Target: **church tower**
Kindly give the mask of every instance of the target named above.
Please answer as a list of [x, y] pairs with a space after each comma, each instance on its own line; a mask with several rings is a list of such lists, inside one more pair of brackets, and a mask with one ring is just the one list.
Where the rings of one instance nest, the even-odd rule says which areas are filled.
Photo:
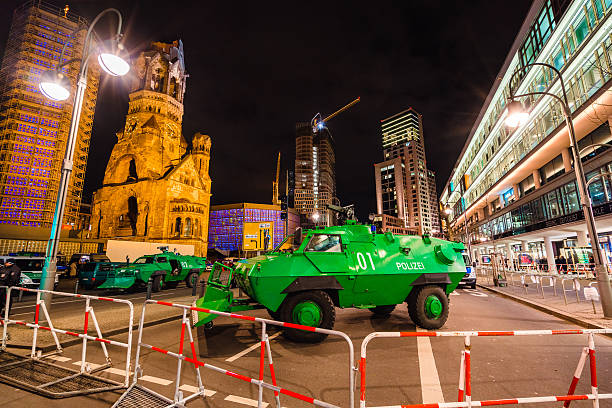
[[161, 176], [181, 159], [187, 148], [187, 144], [182, 134], [183, 99], [186, 87], [186, 77], [182, 42], [178, 40], [170, 44], [156, 42], [152, 44], [151, 49], [140, 54], [134, 65], [135, 78], [132, 83], [129, 106], [124, 129], [117, 133], [117, 141], [108, 164], [104, 181], [104, 185], [124, 182], [129, 179], [156, 178]]
[[92, 208], [92, 232], [94, 237], [158, 243], [165, 245], [177, 245], [180, 251], [180, 244], [193, 245], [195, 255], [205, 255], [207, 247], [208, 217], [211, 191], [211, 181], [208, 175], [211, 145], [210, 136], [197, 133], [193, 139], [193, 148], [189, 152], [187, 143], [182, 134], [183, 100], [186, 87], [186, 75], [182, 42], [178, 40], [168, 44], [157, 42], [152, 43], [150, 48], [140, 54], [133, 67], [134, 77], [131, 87], [129, 106], [124, 128], [116, 133], [117, 140], [107, 165], [102, 188], [94, 193]]

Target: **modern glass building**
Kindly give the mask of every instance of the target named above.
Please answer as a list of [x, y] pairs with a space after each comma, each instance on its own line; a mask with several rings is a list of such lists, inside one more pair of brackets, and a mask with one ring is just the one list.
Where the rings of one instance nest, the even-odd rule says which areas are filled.
[[[60, 175], [60, 170], [70, 126], [73, 97], [64, 102], [51, 101], [43, 96], [38, 89], [39, 78], [43, 71], [57, 67], [63, 46], [67, 44], [64, 61], [81, 58], [85, 31], [81, 30], [74, 34], [75, 30], [88, 27], [86, 20], [70, 12], [67, 6], [62, 8], [37, 0], [31, 0], [19, 7], [14, 12], [0, 72], [0, 228], [5, 225], [40, 227], [49, 227], [52, 221]], [[73, 171], [69, 188], [63, 223], [70, 225], [78, 224], [78, 213], [81, 199], [99, 81], [99, 71], [93, 63], [89, 71], [88, 85], [85, 94], [75, 151]], [[66, 66], [62, 70], [74, 86], [79, 68], [78, 62]]]
[[426, 158], [422, 127], [422, 116], [411, 107], [381, 121], [382, 142], [384, 161], [374, 165], [377, 203], [377, 214], [396, 217], [404, 221], [404, 228], [420, 233], [429, 232], [436, 235], [441, 233], [434, 172], [427, 169]]
[[[274, 233], [272, 238], [273, 246], [274, 247], [281, 243], [286, 236], [285, 229], [286, 222], [280, 218], [281, 211], [279, 206], [266, 204], [244, 203], [211, 206], [209, 226], [209, 240], [208, 245], [209, 249], [218, 249], [222, 251], [238, 251], [243, 249], [243, 230], [245, 222], [274, 222]], [[293, 212], [289, 212], [289, 230], [291, 234], [299, 224], [299, 217]]]
[[296, 149], [295, 172], [295, 208], [302, 216], [304, 225], [332, 225], [332, 217], [326, 206], [330, 204], [340, 205], [336, 195], [335, 160], [334, 144], [330, 133], [325, 129], [313, 135], [311, 122], [298, 122], [296, 126]]
[[569, 139], [561, 104], [551, 97], [539, 95], [520, 99], [530, 111], [529, 121], [517, 128], [508, 128], [504, 123], [510, 88], [516, 94], [547, 92], [561, 96], [560, 80], [550, 68], [527, 65], [534, 62], [550, 64], [560, 70], [565, 83], [583, 164], [589, 181], [595, 177], [589, 187], [601, 244], [610, 252], [608, 232], [612, 231], [612, 191], [609, 174], [612, 150], [603, 144], [612, 142], [610, 123], [612, 116], [612, 0], [535, 0], [532, 5], [474, 124], [440, 198], [441, 204], [451, 210], [448, 223], [452, 237], [472, 242], [473, 256], [496, 251], [514, 260], [519, 252], [529, 252], [555, 270], [555, 257], [561, 255], [564, 248], [588, 246], [586, 227], [579, 205]]

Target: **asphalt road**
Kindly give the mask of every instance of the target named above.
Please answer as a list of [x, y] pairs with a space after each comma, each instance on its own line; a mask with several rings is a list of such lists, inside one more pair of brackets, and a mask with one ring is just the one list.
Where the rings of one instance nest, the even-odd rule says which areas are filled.
[[[474, 399], [494, 399], [565, 394], [587, 337], [582, 335], [498, 337], [472, 338], [472, 386]], [[463, 340], [459, 338], [394, 338], [373, 340], [368, 347], [367, 396], [368, 406], [380, 406], [456, 400], [460, 357]], [[348, 407], [348, 347], [342, 339], [330, 337], [322, 343], [307, 345], [292, 343], [270, 327], [271, 346], [278, 383], [284, 388], [344, 407]], [[444, 330], [487, 330], [566, 329], [574, 326], [556, 318], [504, 298], [477, 290], [461, 289], [451, 296], [451, 313]], [[212, 332], [198, 342], [204, 361], [250, 377], [258, 376], [260, 326], [251, 322], [218, 318]], [[358, 361], [360, 345], [365, 336], [374, 331], [416, 331], [404, 306], [398, 306], [389, 318], [377, 317], [364, 310], [338, 309], [335, 329], [348, 333], [355, 346], [355, 361]], [[210, 395], [206, 400], [193, 400], [188, 407], [239, 407], [256, 406], [257, 388], [243, 381], [206, 369], [200, 369], [204, 383]], [[0, 383], [0, 404], [3, 408], [28, 406], [96, 408], [111, 406], [121, 393], [107, 393], [61, 400], [50, 400]], [[177, 362], [172, 357], [144, 349], [140, 358], [144, 376], [139, 383], [171, 398], [175, 388]], [[180, 320], [177, 313], [177, 321], [147, 328], [143, 332], [143, 341], [163, 349], [178, 351], [180, 335]], [[597, 370], [601, 392], [612, 392], [612, 339], [596, 335]], [[114, 370], [104, 371], [102, 375], [118, 381], [126, 359], [123, 350], [110, 347]], [[81, 346], [73, 346], [66, 349], [57, 364], [74, 367], [81, 358]], [[181, 387], [187, 394], [196, 383], [193, 366], [188, 364], [182, 370]], [[99, 345], [93, 343], [88, 349], [88, 361], [100, 364], [104, 361]], [[590, 389], [587, 363], [576, 393], [588, 393]], [[282, 407], [303, 407], [312, 405], [281, 395]], [[272, 393], [265, 391], [264, 400], [274, 406]], [[592, 406], [591, 401], [571, 403], [576, 407]], [[246, 314], [267, 317], [265, 311], [253, 311]], [[600, 407], [612, 407], [612, 400], [600, 402]], [[526, 406], [547, 407], [551, 404], [533, 404]], [[357, 389], [354, 397], [358, 401], [359, 393]]]

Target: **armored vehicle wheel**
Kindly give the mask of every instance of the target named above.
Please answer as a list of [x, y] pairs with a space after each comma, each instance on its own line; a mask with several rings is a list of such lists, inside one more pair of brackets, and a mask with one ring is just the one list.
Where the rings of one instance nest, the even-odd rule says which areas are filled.
[[162, 276], [160, 275], [156, 275], [158, 276], [153, 277], [152, 286], [152, 290], [153, 292], [157, 292], [161, 291], [162, 287]]
[[195, 272], [190, 272], [185, 279], [186, 286], [191, 289], [194, 285], [197, 278], [198, 280], [198, 274]]
[[[281, 307], [280, 312], [281, 321], [308, 326], [329, 329], [333, 328], [335, 320], [335, 307], [331, 298], [326, 292], [315, 290], [314, 291], [300, 292], [294, 294], [287, 298]], [[284, 336], [288, 339], [299, 342], [319, 342], [324, 340], [328, 336], [324, 334], [295, 329], [284, 328]]]
[[432, 285], [414, 288], [407, 299], [409, 315], [415, 324], [420, 327], [427, 329], [439, 329], [444, 325], [448, 317], [449, 311], [449, 305], [448, 298], [441, 287]]
[[174, 289], [178, 286], [179, 282], [177, 281], [171, 281], [169, 282], [165, 282], [165, 287], [169, 288], [170, 289]]
[[382, 316], [386, 316], [391, 314], [394, 310], [396, 306], [397, 305], [386, 305], [384, 306], [377, 306], [369, 309], [370, 311], [376, 315]]

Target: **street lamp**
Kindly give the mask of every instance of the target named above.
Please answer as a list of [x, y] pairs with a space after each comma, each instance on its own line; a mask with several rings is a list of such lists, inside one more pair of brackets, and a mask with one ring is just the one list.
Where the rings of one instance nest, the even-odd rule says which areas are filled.
[[547, 92], [531, 92], [518, 95], [512, 95], [512, 88], [507, 112], [506, 125], [514, 127], [524, 124], [528, 118], [528, 114], [516, 98], [535, 95], [545, 95], [553, 97], [561, 103], [567, 126], [570, 140], [570, 145], [574, 161], [574, 168], [580, 196], [580, 203], [582, 207], [592, 248], [594, 261], [594, 267], [597, 278], [603, 312], [605, 318], [612, 318], [612, 288], [610, 284], [609, 276], [599, 244], [591, 202], [587, 188], [585, 176], [580, 156], [572, 120], [572, 114], [569, 105], [562, 75], [559, 70], [550, 64], [542, 63], [530, 63], [515, 72], [511, 78], [510, 83], [519, 72], [523, 72], [528, 66], [542, 66], [553, 70], [559, 78], [562, 92], [562, 98], [553, 93]]
[[[85, 90], [87, 86], [87, 77], [89, 58], [93, 51], [98, 54], [98, 61], [103, 70], [113, 76], [121, 76], [127, 74], [130, 68], [121, 39], [122, 16], [119, 11], [113, 8], [108, 8], [99, 13], [88, 27], [84, 43], [83, 54], [81, 60], [69, 60], [63, 63], [63, 59], [68, 42], [63, 47], [57, 67], [53, 70], [42, 73], [39, 85], [41, 92], [48, 98], [58, 101], [67, 100], [70, 94], [70, 82], [61, 71], [62, 67], [75, 62], [79, 62], [80, 68], [77, 78], [77, 86], [75, 94], [69, 135], [66, 146], [54, 215], [49, 242], [47, 248], [45, 262], [41, 279], [40, 288], [46, 290], [53, 290], [57, 268], [57, 255], [61, 229], [61, 225], [64, 213], [69, 183], [73, 165], [73, 159]], [[98, 44], [93, 49], [92, 36], [94, 27], [101, 17], [109, 13], [116, 14], [118, 21], [116, 34], [111, 40]], [[48, 292], [42, 295], [47, 308], [51, 308], [51, 296]]]

